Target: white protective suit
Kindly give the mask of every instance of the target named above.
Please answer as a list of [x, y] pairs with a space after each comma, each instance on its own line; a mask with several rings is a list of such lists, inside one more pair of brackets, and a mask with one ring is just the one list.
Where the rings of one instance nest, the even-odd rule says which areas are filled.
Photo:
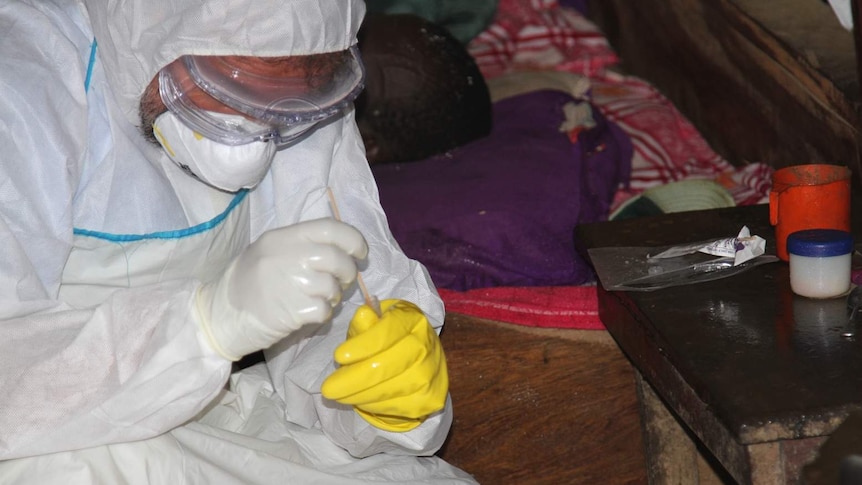
[[331, 215], [325, 189], [332, 186], [343, 220], [359, 228], [371, 249], [360, 269], [370, 291], [381, 298], [399, 298], [415, 302], [439, 329], [444, 315], [441, 303], [422, 266], [406, 258], [391, 237], [351, 111], [319, 127], [299, 143], [278, 153], [265, 179], [253, 190], [231, 195], [212, 189], [176, 168], [160, 147], [145, 141], [137, 126], [140, 95], [162, 66], [185, 54], [282, 56], [338, 51], [352, 45], [365, 8], [358, 0], [288, 0], [277, 2], [226, 0], [9, 0], [0, 2], [0, 237], [0, 460], [0, 483], [220, 483], [473, 483], [469, 475], [430, 455], [442, 445], [451, 423], [451, 404], [409, 433], [389, 433], [370, 426], [350, 408], [321, 398], [320, 383], [334, 370], [333, 349], [344, 340], [348, 322], [363, 299], [355, 287], [348, 289], [330, 324], [304, 327], [266, 352], [267, 362], [230, 376], [231, 363], [214, 352], [199, 329], [192, 303], [200, 283], [220, 273], [233, 258], [266, 230]]

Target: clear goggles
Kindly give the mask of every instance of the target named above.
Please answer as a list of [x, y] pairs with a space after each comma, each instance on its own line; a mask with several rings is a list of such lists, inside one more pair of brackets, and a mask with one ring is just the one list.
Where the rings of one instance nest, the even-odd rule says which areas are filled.
[[258, 141], [274, 141], [277, 146], [284, 146], [317, 124], [341, 111], [358, 96], [364, 87], [365, 72], [358, 50], [355, 46], [343, 52], [284, 58], [277, 62], [262, 62], [268, 59], [231, 56], [183, 56], [162, 69], [159, 76], [160, 95], [167, 108], [189, 127], [203, 136], [226, 145], [240, 145]]

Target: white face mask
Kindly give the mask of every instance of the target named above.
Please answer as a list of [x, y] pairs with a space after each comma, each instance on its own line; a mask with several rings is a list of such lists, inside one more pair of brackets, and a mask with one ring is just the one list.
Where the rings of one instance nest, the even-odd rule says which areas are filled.
[[[261, 181], [268, 171], [276, 151], [275, 143], [271, 142], [254, 142], [242, 145], [232, 146], [219, 143], [202, 136], [186, 126], [171, 111], [166, 111], [154, 121], [154, 132], [157, 139], [171, 159], [184, 170], [192, 174], [208, 185], [230, 192], [236, 192], [244, 188], [251, 188]], [[228, 120], [234, 116], [220, 113], [210, 113]]]

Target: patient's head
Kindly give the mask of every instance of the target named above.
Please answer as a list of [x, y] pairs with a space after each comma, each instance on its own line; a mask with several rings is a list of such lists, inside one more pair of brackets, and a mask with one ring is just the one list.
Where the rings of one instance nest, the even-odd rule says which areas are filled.
[[438, 154], [489, 134], [491, 126], [491, 102], [486, 84], [475, 63], [464, 47], [444, 28], [413, 15], [369, 15], [359, 32], [359, 45], [367, 72], [367, 88], [356, 102], [357, 122], [366, 146], [369, 162], [380, 163], [414, 161]]

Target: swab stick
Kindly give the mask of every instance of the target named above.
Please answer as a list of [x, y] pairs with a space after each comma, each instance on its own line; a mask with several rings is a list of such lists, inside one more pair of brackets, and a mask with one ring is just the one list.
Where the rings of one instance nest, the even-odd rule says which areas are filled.
[[[357, 282], [366, 304], [380, 317], [382, 313], [380, 306], [379, 301], [375, 296], [370, 294], [364, 282], [361, 274], [357, 272]], [[332, 189], [327, 186], [326, 190], [332, 212], [335, 219], [339, 221], [342, 221]]]

